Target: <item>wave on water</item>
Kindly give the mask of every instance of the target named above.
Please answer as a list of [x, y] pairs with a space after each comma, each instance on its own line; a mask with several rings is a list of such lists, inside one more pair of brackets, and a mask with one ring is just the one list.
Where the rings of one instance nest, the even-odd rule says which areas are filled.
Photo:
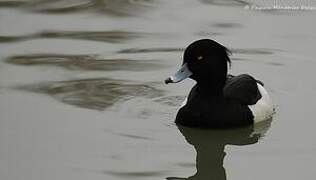
[[148, 9], [153, 8], [156, 3], [156, 0], [57, 0], [53, 1], [41, 0], [34, 1], [30, 0], [20, 0], [12, 1], [6, 0], [8, 1], [0, 1], [0, 7], [13, 8], [19, 8], [24, 10], [37, 12], [44, 13], [72, 13], [84, 11], [95, 12], [100, 14], [104, 14], [118, 16], [127, 16], [136, 15], [147, 10]]
[[26, 54], [24, 55], [20, 55], [12, 56], [6, 59], [6, 62], [11, 64], [29, 66], [55, 66], [64, 68], [70, 70], [75, 70], [98, 71], [148, 71], [158, 69], [165, 67], [162, 63], [161, 65], [158, 60], [138, 60], [134, 59], [112, 58], [107, 58], [107, 59], [99, 57], [95, 55], [77, 55], [55, 54]]
[[135, 82], [103, 78], [98, 78], [94, 79], [84, 79], [64, 81], [48, 82], [41, 83], [29, 85], [25, 85], [17, 87], [18, 90], [23, 90], [36, 93], [46, 94], [63, 103], [83, 108], [102, 111], [107, 108], [113, 105], [117, 102], [121, 100], [127, 100], [136, 97], [143, 97], [151, 99], [154, 98], [159, 97], [163, 95], [163, 91], [156, 88], [149, 83], [145, 84]]

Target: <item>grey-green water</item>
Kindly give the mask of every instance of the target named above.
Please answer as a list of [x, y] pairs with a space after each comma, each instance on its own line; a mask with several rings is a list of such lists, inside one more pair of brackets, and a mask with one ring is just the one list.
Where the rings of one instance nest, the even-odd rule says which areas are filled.
[[[0, 0], [0, 180], [69, 180], [170, 179], [236, 179], [251, 180], [282, 179], [291, 180], [315, 178], [316, 154], [315, 132], [316, 84], [315, 77], [316, 57], [316, 37], [315, 10], [261, 10], [257, 8], [271, 7], [275, 4], [282, 6], [303, 6], [316, 7], [316, 3], [311, 0], [294, 1], [254, 0], [245, 1], [237, 0], [90, 0], [20, 0], [14, 1]], [[190, 42], [202, 38], [212, 38], [229, 47], [233, 53], [230, 74], [249, 73], [264, 82], [276, 105], [276, 113], [273, 120], [253, 127], [224, 130], [198, 130], [176, 126], [173, 122], [178, 108], [194, 83], [188, 79], [180, 84], [164, 85], [163, 80], [177, 69], [181, 63], [183, 50]]]

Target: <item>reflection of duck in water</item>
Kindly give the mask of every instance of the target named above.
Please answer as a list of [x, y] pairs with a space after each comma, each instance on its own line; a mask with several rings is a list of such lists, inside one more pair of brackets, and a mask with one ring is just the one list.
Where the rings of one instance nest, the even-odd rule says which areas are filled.
[[235, 145], [240, 146], [253, 144], [257, 143], [260, 137], [262, 137], [269, 128], [272, 120], [268, 120], [251, 126], [241, 128], [220, 130], [206, 129], [198, 129], [190, 128], [182, 126], [177, 126], [189, 144], [193, 145], [196, 150], [197, 154], [196, 159], [196, 167], [197, 171], [196, 174], [188, 178], [170, 177], [166, 178], [169, 180], [178, 180], [182, 179], [197, 180], [226, 180], [226, 174], [225, 169], [223, 166], [223, 161], [226, 154], [224, 151], [226, 145]]

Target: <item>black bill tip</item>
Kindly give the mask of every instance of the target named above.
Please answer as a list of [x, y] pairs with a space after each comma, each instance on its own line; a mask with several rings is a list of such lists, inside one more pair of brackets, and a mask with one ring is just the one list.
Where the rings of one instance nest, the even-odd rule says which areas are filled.
[[165, 78], [165, 82], [164, 80], [165, 84], [173, 83], [171, 82], [173, 82], [171, 78], [169, 76], [166, 80]]

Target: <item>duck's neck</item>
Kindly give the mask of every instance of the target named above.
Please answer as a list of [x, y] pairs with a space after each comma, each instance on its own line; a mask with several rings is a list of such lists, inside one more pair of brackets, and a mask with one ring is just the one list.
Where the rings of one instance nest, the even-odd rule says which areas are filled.
[[197, 84], [197, 91], [204, 96], [219, 96], [219, 97], [223, 96], [223, 85], [217, 83], [213, 83], [205, 81], [198, 81]]

